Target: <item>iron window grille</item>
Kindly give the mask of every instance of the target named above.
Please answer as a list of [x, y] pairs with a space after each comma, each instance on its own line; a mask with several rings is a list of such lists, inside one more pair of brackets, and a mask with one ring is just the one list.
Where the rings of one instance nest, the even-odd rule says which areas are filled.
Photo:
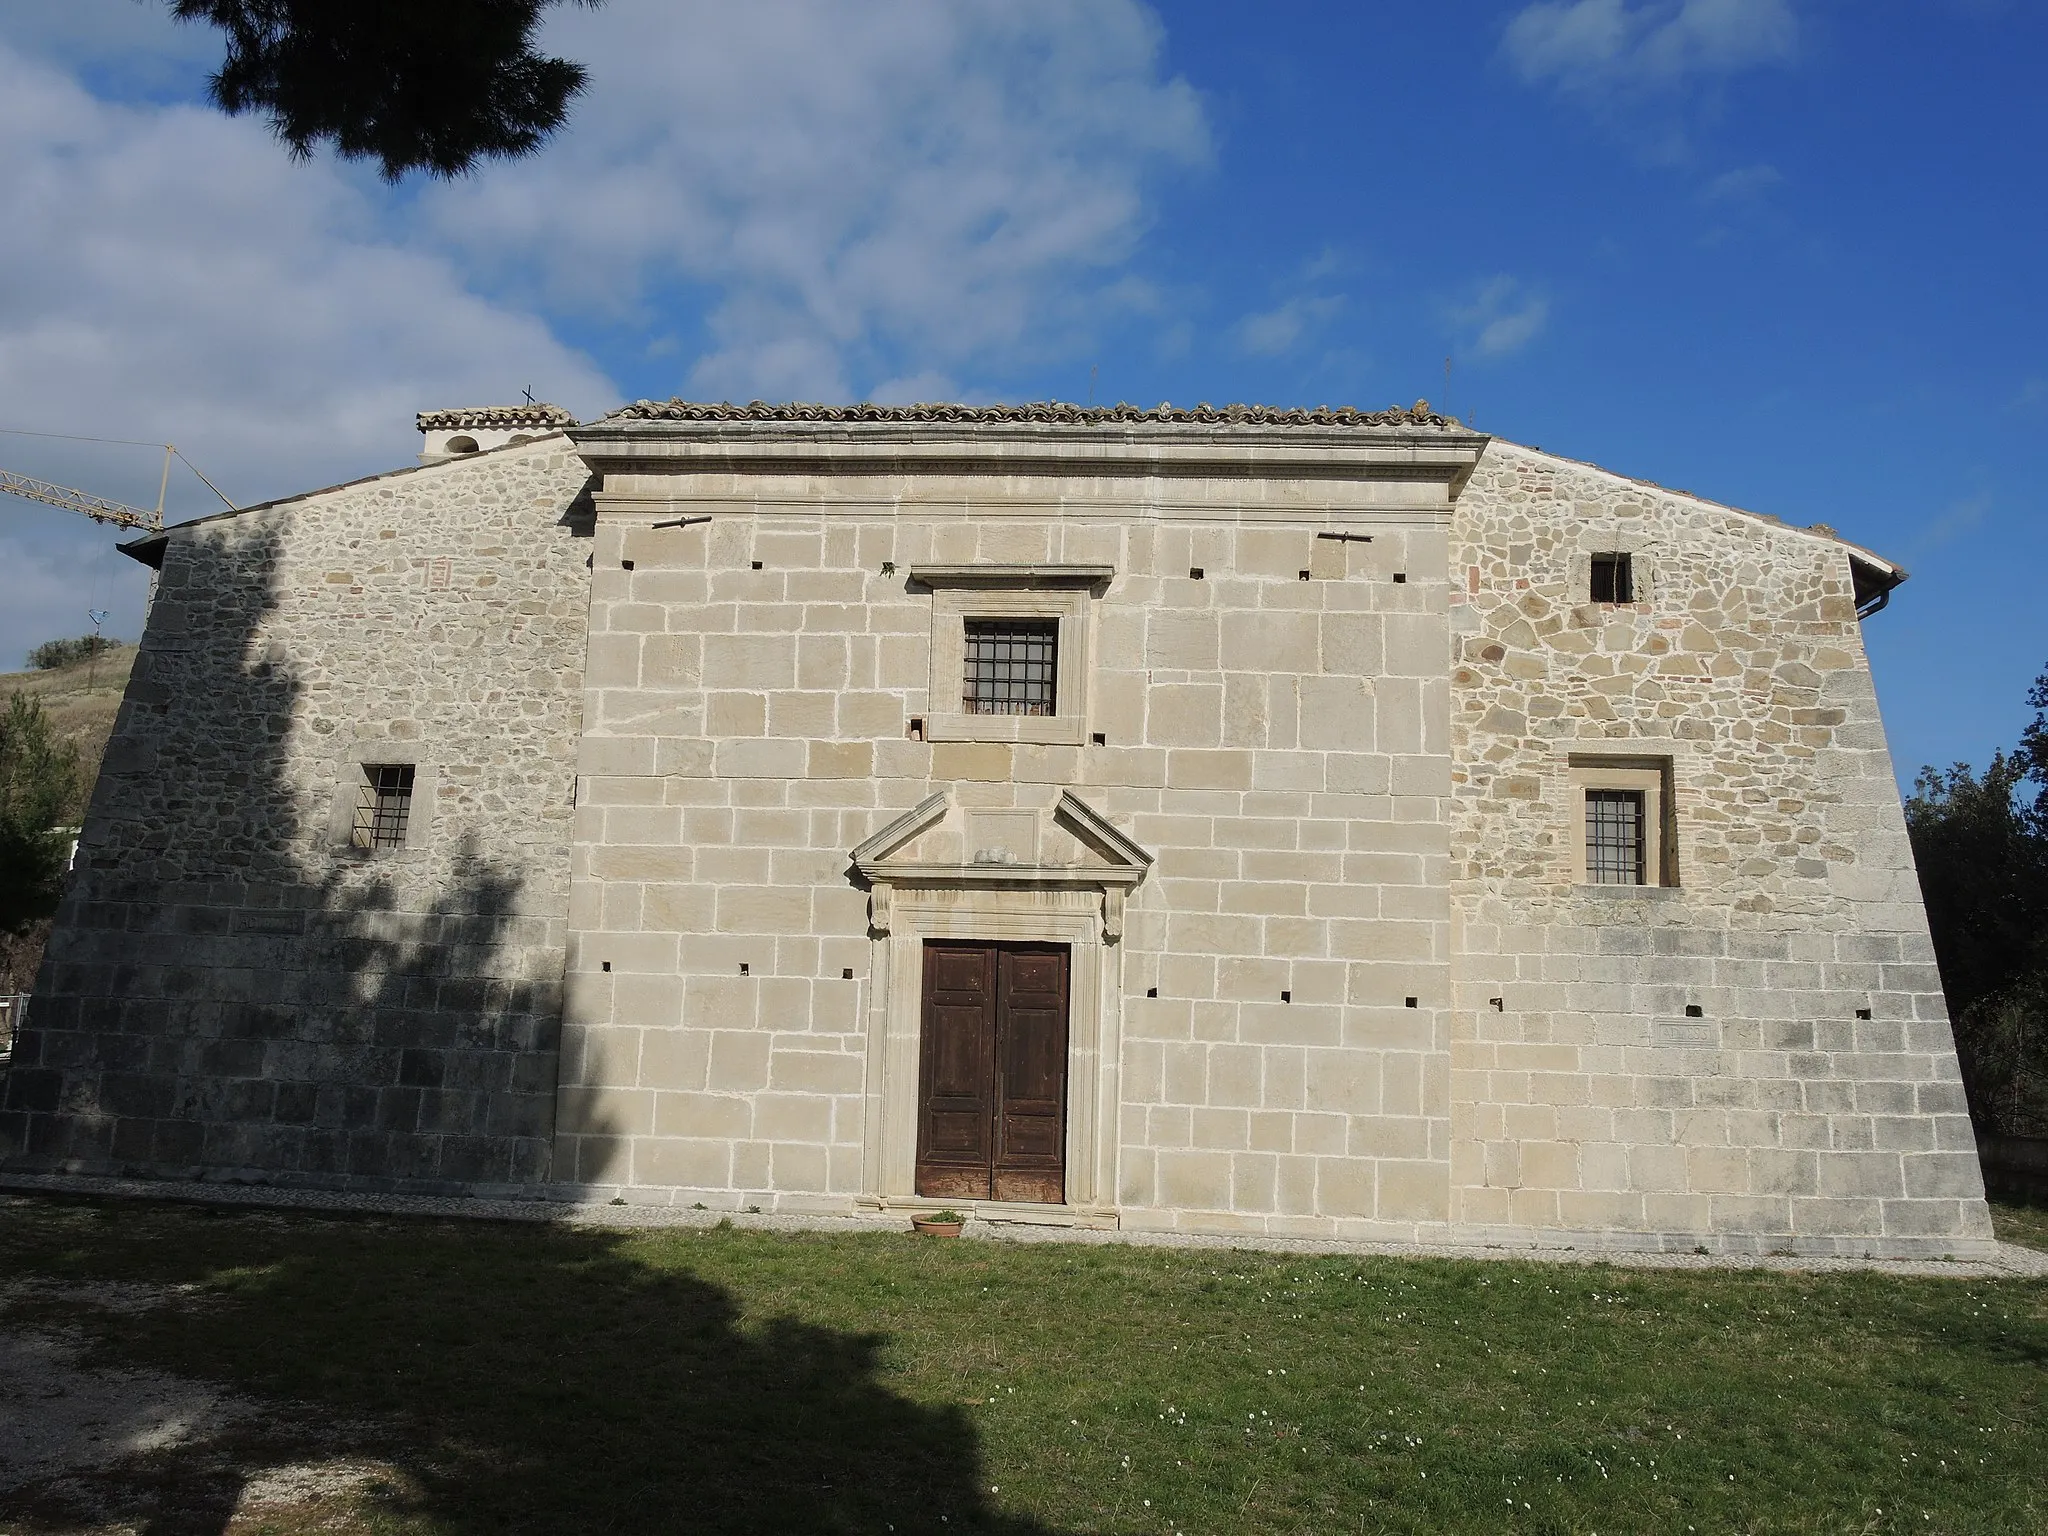
[[411, 764], [365, 764], [363, 768], [363, 779], [359, 788], [351, 842], [358, 849], [396, 849], [405, 845], [416, 769]]
[[1588, 789], [1585, 793], [1587, 850], [1586, 862], [1589, 883], [1616, 885], [1643, 885], [1645, 881], [1645, 794], [1639, 790]]
[[1596, 603], [1627, 604], [1634, 603], [1632, 561], [1628, 553], [1596, 553], [1591, 556], [1590, 574], [1591, 600]]
[[962, 699], [964, 714], [1053, 716], [1056, 712], [1058, 625], [1057, 619], [972, 619], [965, 621], [965, 657]]

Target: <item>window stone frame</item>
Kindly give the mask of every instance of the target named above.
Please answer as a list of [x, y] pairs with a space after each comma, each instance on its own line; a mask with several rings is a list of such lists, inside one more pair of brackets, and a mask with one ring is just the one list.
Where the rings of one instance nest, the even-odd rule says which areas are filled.
[[[1095, 601], [1115, 573], [1109, 566], [921, 566], [910, 571], [911, 581], [930, 589], [932, 600], [930, 664], [924, 734], [928, 742], [1021, 743], [1082, 746], [1088, 741]], [[969, 714], [959, 706], [965, 671], [965, 624], [976, 619], [1050, 619], [1058, 622], [1054, 699], [1056, 712], [1051, 715]]]
[[[1573, 607], [1590, 607], [1609, 612], [1649, 612], [1660, 594], [1655, 536], [1631, 530], [1582, 528], [1578, 533], [1569, 574], [1571, 601]], [[1592, 596], [1592, 561], [1595, 554], [1620, 554], [1629, 556], [1632, 598], [1628, 603], [1595, 602]]]
[[[437, 803], [439, 766], [426, 758], [416, 746], [383, 738], [359, 738], [347, 744], [336, 760], [328, 818], [322, 840], [331, 852], [361, 861], [415, 860], [424, 856]], [[403, 843], [395, 848], [361, 848], [353, 842], [354, 820], [366, 766], [411, 766], [415, 772]]]
[[[1569, 791], [1565, 798], [1572, 879], [1577, 889], [1602, 893], [1670, 889], [1678, 887], [1677, 840], [1672, 818], [1674, 800], [1672, 759], [1666, 756], [1574, 753], [1568, 762], [1566, 778]], [[1586, 835], [1586, 795], [1589, 790], [1619, 790], [1643, 793], [1643, 884], [1596, 884], [1589, 876]]]

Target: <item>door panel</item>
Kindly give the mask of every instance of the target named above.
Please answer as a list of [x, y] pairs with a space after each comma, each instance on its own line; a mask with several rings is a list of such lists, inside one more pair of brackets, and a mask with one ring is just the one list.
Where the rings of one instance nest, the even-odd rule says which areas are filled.
[[1068, 951], [1064, 946], [971, 944], [932, 940], [926, 944], [916, 1192], [923, 1196], [1061, 1203], [1064, 1198], [1065, 1113], [1068, 999]]
[[991, 1186], [997, 1199], [1058, 1203], [1064, 1198], [1065, 1087], [1067, 1048], [1066, 950], [1004, 949], [998, 953], [998, 996], [995, 1152]]
[[992, 1101], [992, 1067], [995, 1033], [995, 957], [990, 947], [928, 943], [925, 950], [924, 1015], [921, 1036], [920, 1105], [916, 1190], [919, 1195], [969, 1199], [989, 1199]]

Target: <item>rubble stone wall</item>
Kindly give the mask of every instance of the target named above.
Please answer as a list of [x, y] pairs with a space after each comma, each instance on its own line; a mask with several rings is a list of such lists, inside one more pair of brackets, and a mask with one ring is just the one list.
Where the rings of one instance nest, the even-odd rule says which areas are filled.
[[[18, 1168], [246, 1178], [371, 1187], [474, 1188], [533, 1183], [547, 1176], [556, 1083], [570, 827], [588, 583], [587, 469], [561, 437], [395, 475], [176, 530], [167, 538], [159, 587], [7, 1087], [0, 1137]], [[416, 784], [407, 847], [365, 854], [347, 843], [363, 763], [412, 763]]]
[[[1848, 551], [1835, 540], [1496, 441], [1458, 503], [1452, 552], [1452, 883], [1458, 939], [1453, 1084], [1454, 1220], [1477, 1235], [1615, 1233], [1769, 1248], [1946, 1252], [1990, 1234], [1974, 1145], [1898, 793], [1856, 616]], [[1608, 755], [1669, 763], [1676, 883], [1660, 887], [1587, 886], [1574, 867], [1585, 834], [1572, 763]], [[1589, 555], [1631, 552], [1638, 601], [1617, 607], [1588, 601]]]

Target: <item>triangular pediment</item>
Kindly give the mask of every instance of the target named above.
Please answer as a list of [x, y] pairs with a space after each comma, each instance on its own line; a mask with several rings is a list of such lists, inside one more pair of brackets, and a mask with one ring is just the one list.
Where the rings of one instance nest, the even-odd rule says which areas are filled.
[[851, 850], [850, 857], [857, 867], [893, 856], [943, 817], [949, 809], [949, 797], [943, 792], [933, 795], [888, 822]]
[[961, 805], [951, 793], [937, 793], [884, 825], [849, 853], [855, 868], [869, 880], [901, 884], [1020, 883], [1130, 886], [1140, 882], [1155, 857], [1068, 789], [1046, 806], [991, 806]]

